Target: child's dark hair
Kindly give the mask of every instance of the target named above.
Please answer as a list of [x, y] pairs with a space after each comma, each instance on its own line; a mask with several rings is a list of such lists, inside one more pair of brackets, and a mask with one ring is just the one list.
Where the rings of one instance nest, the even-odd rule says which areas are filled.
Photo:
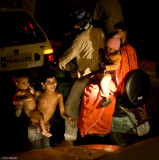
[[15, 84], [19, 79], [20, 78], [24, 77], [28, 77], [29, 79], [29, 75], [26, 73], [21, 73], [17, 72], [17, 73], [12, 74], [12, 79]]
[[123, 30], [124, 31], [128, 31], [128, 26], [126, 22], [119, 22], [115, 24], [114, 28], [118, 28]]
[[46, 79], [49, 78], [55, 77], [56, 79], [56, 74], [51, 70], [46, 70], [42, 72], [40, 76], [41, 81], [44, 83], [45, 83]]

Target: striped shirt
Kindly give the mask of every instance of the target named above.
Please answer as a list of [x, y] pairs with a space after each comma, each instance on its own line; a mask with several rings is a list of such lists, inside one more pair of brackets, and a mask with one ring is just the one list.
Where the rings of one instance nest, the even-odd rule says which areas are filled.
[[93, 26], [91, 26], [90, 29], [87, 30], [82, 32], [81, 34], [77, 35], [71, 46], [63, 55], [59, 60], [59, 64], [60, 68], [65, 68], [66, 64], [72, 60], [72, 59], [76, 58], [76, 61], [78, 66], [78, 70], [77, 71], [79, 75], [80, 73], [80, 77], [87, 75], [95, 71], [99, 70], [98, 62], [99, 60], [99, 49], [104, 49], [105, 47], [105, 36], [103, 31], [99, 28], [93, 28]]

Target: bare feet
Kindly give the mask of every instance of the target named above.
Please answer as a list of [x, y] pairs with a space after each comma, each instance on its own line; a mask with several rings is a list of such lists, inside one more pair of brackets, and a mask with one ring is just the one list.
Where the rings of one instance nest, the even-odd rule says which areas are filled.
[[53, 135], [46, 130], [45, 131], [41, 131], [43, 132], [41, 133], [47, 137], [51, 137]]
[[20, 117], [22, 113], [22, 107], [18, 107], [17, 106], [16, 111], [15, 113], [17, 117]]

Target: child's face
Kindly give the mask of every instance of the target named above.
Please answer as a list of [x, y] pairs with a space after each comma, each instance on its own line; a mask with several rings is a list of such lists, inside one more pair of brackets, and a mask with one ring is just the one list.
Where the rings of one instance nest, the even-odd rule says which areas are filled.
[[53, 78], [47, 78], [44, 85], [45, 85], [45, 90], [54, 91], [56, 90], [57, 85], [57, 81], [55, 77], [51, 77]]
[[23, 90], [27, 90], [29, 85], [29, 78], [27, 77], [21, 77], [21, 79], [20, 77], [16, 83], [16, 85], [19, 89]]
[[116, 52], [116, 50], [106, 46], [106, 53], [112, 53]]
[[127, 33], [127, 31], [123, 31], [123, 30], [119, 28], [115, 28], [116, 33], [120, 36], [121, 39], [125, 37]]

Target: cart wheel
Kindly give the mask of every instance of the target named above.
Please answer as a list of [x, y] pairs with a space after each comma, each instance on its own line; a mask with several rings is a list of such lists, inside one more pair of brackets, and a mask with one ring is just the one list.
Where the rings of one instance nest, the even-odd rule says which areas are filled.
[[133, 135], [128, 134], [124, 133], [110, 132], [110, 138], [111, 142], [115, 145], [126, 146], [129, 144], [130, 144], [131, 141], [133, 137], [132, 138]]

